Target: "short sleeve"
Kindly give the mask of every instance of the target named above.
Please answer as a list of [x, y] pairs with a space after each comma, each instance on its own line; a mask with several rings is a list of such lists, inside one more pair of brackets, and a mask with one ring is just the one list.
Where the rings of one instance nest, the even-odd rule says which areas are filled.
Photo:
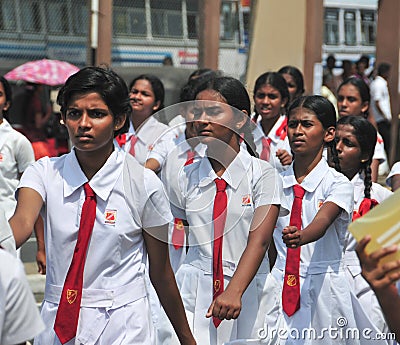
[[26, 169], [22, 175], [18, 188], [27, 187], [33, 189], [39, 193], [45, 202], [47, 195], [45, 185], [45, 175], [46, 167], [49, 161], [49, 157], [44, 157], [39, 160], [35, 162]]
[[392, 167], [386, 179], [386, 184], [390, 187], [392, 187], [392, 177], [395, 175], [399, 175], [400, 173], [400, 162], [396, 162]]
[[44, 325], [39, 313], [35, 300], [28, 283], [21, 262], [16, 259], [12, 261], [6, 260], [12, 268], [13, 272], [7, 272], [10, 281], [6, 283], [5, 310], [5, 317], [3, 327], [3, 332], [1, 338], [1, 344], [6, 345], [19, 344], [31, 339], [44, 330]]
[[160, 141], [156, 143], [151, 151], [150, 151], [147, 159], [153, 159], [157, 160], [161, 167], [162, 166], [163, 166], [165, 161], [172, 146], [170, 142], [167, 140], [160, 140]]
[[35, 161], [34, 156], [34, 152], [31, 144], [27, 138], [21, 135], [18, 139], [16, 146], [18, 147], [16, 154], [16, 160], [18, 167], [18, 172], [21, 173], [25, 171], [27, 167]]
[[330, 184], [330, 189], [327, 197], [324, 202], [332, 202], [334, 203], [343, 210], [348, 215], [344, 218], [351, 217], [353, 211], [354, 203], [354, 188], [352, 184], [346, 177], [337, 175], [334, 177], [335, 183]]
[[276, 169], [275, 169], [268, 163], [254, 158], [253, 163], [253, 176], [256, 180], [253, 186], [253, 202], [255, 208], [265, 205], [280, 205], [280, 215], [283, 216], [288, 214], [288, 209], [286, 201], [283, 194], [282, 180]]
[[161, 181], [153, 172], [148, 169], [144, 169], [144, 185], [145, 193], [144, 204], [142, 214], [142, 227], [146, 228], [164, 225], [172, 221], [172, 216], [169, 202], [164, 189]]

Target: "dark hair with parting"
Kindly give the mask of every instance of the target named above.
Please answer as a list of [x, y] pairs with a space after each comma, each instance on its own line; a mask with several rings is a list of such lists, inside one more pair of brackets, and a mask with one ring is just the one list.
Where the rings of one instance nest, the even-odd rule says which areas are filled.
[[141, 80], [147, 80], [151, 85], [155, 98], [155, 102], [160, 102], [160, 106], [153, 112], [156, 112], [164, 108], [164, 104], [165, 92], [164, 86], [161, 80], [157, 77], [153, 75], [149, 74], [143, 74], [138, 76], [131, 81], [129, 85], [129, 91], [131, 90], [136, 81]]
[[[330, 101], [323, 97], [318, 95], [313, 95], [309, 96], [302, 96], [295, 99], [289, 107], [288, 112], [288, 118], [290, 118], [290, 114], [296, 109], [303, 108], [315, 114], [325, 130], [331, 127], [336, 127], [336, 113], [335, 109], [333, 105]], [[339, 163], [338, 156], [336, 149], [335, 140], [333, 140], [326, 144], [330, 151], [332, 161], [336, 170], [341, 171]]]
[[[347, 85], [351, 85], [355, 87], [358, 91], [362, 102], [368, 102], [369, 105], [370, 103], [370, 90], [369, 86], [365, 83], [363, 79], [354, 77], [350, 77], [343, 81], [339, 86], [337, 91], [338, 95], [340, 90], [343, 86]], [[366, 118], [368, 117], [368, 110], [362, 115]], [[359, 115], [357, 114], [351, 114], [354, 115]]]
[[118, 117], [126, 115], [126, 120], [123, 127], [114, 133], [114, 136], [127, 132], [129, 128], [130, 115], [132, 110], [129, 100], [129, 96], [128, 89], [124, 80], [117, 74], [110, 69], [99, 67], [86, 67], [69, 77], [65, 84], [59, 91], [57, 99], [57, 103], [61, 108], [61, 114], [65, 118], [67, 108], [73, 97], [94, 92], [99, 94], [109, 108], [114, 119]]
[[246, 145], [248, 152], [253, 156], [258, 157], [251, 129], [251, 122], [250, 118], [251, 104], [249, 96], [243, 84], [237, 79], [230, 77], [217, 77], [198, 85], [195, 91], [195, 95], [204, 90], [213, 90], [217, 92], [226, 100], [227, 104], [239, 110], [245, 110], [247, 113], [247, 119], [245, 124], [241, 130], [243, 133], [243, 139]]
[[[284, 78], [280, 73], [276, 72], [267, 72], [262, 74], [256, 79], [253, 91], [253, 97], [255, 97], [259, 89], [265, 85], [269, 85], [277, 90], [281, 94], [282, 101], [286, 101], [284, 109], [286, 114], [288, 104], [290, 99], [290, 97], [288, 89], [287, 84]], [[255, 119], [259, 116], [254, 108], [255, 114]]]
[[297, 91], [296, 98], [304, 94], [305, 91], [304, 86], [304, 80], [302, 72], [297, 68], [298, 67], [288, 65], [281, 67], [278, 71], [278, 73], [283, 74], [288, 74], [292, 76], [295, 82], [297, 87]]

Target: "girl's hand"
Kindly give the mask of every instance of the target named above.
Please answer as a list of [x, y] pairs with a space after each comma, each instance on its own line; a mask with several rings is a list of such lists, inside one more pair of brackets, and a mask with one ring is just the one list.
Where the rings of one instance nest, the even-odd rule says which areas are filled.
[[296, 248], [300, 246], [301, 244], [301, 231], [295, 226], [288, 226], [283, 229], [282, 233], [282, 237], [283, 241], [289, 249], [290, 248]]
[[208, 310], [206, 316], [208, 318], [213, 316], [218, 318], [221, 320], [225, 319], [228, 320], [239, 318], [238, 317], [240, 313], [242, 304], [241, 302], [241, 298], [240, 294], [234, 293], [228, 289], [223, 292], [213, 301]]
[[45, 275], [46, 273], [46, 255], [44, 250], [40, 250], [38, 249], [36, 256], [36, 260], [38, 268], [38, 273]]
[[292, 162], [292, 157], [289, 152], [283, 149], [278, 149], [276, 152], [276, 157], [281, 161], [279, 162], [283, 165], [290, 165]]
[[383, 264], [379, 264], [380, 259], [397, 251], [397, 246], [395, 245], [380, 249], [370, 254], [365, 253], [365, 249], [371, 238], [370, 236], [366, 236], [357, 244], [356, 251], [359, 258], [362, 269], [362, 275], [371, 286], [374, 291], [384, 290], [400, 279], [400, 260], [391, 261]]

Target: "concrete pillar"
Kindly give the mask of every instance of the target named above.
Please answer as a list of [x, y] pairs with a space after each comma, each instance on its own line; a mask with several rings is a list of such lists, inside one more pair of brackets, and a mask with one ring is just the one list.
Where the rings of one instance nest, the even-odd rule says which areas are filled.
[[285, 65], [292, 65], [300, 69], [304, 75], [306, 93], [312, 93], [313, 85], [314, 64], [322, 62], [323, 20], [323, 1], [319, 0], [257, 0], [251, 3], [253, 16], [251, 32], [251, 45], [249, 51], [248, 64], [246, 82], [248, 89], [252, 90], [256, 78], [261, 74], [268, 71], [276, 71]]
[[111, 67], [112, 31], [112, 14], [113, 0], [99, 0], [98, 35], [98, 47], [96, 53], [96, 65], [105, 64]]
[[199, 27], [200, 29], [198, 41], [198, 48], [199, 54], [198, 67], [203, 68], [218, 69], [219, 38], [220, 28], [220, 16], [221, 0], [199, 0]]
[[376, 44], [376, 67], [381, 62], [386, 62], [391, 64], [391, 76], [388, 82], [389, 90], [391, 99], [392, 119], [392, 134], [391, 151], [389, 161], [391, 166], [394, 162], [400, 159], [400, 150], [396, 148], [400, 147], [399, 132], [400, 95], [400, 15], [400, 0], [380, 0], [378, 10], [378, 20]]

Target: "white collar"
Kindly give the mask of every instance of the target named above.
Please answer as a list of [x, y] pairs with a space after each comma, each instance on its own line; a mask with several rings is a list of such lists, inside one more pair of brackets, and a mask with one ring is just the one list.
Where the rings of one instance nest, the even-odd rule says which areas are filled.
[[[251, 163], [252, 158], [246, 149], [240, 148], [239, 152], [231, 163], [230, 163], [221, 177], [223, 179], [234, 189], [237, 189], [239, 185], [243, 178], [249, 176], [250, 178], [249, 170], [251, 167]], [[199, 186], [203, 187], [212, 183], [218, 177], [215, 173], [208, 158], [206, 156], [201, 159], [199, 169]]]
[[[305, 177], [301, 184], [302, 187], [308, 192], [314, 192], [330, 168], [325, 158], [323, 156], [321, 159], [311, 172]], [[293, 168], [294, 164], [294, 160], [289, 168], [281, 173], [283, 184], [283, 188], [289, 188], [299, 183], [296, 180]]]
[[[107, 200], [114, 187], [117, 180], [122, 171], [123, 162], [125, 157], [125, 152], [116, 145], [114, 143], [114, 150], [100, 170], [93, 176], [89, 183], [95, 194], [103, 200]], [[65, 197], [70, 196], [75, 190], [79, 189], [82, 185], [88, 181], [82, 170], [76, 157], [75, 150], [73, 149], [66, 156], [63, 167], [63, 173], [64, 179], [63, 188]]]

